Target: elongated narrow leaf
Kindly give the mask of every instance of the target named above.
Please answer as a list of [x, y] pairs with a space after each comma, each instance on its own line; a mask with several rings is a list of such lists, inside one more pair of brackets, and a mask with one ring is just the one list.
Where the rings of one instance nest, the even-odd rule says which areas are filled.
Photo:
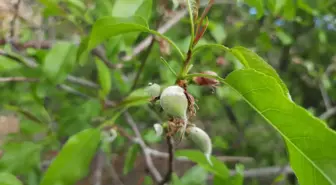
[[4, 172], [0, 173], [0, 184], [3, 185], [22, 185], [22, 183], [12, 174]]
[[106, 18], [99, 19], [93, 26], [88, 45], [88, 50], [90, 50], [94, 48], [99, 44], [105, 40], [111, 37], [126, 33], [135, 32], [149, 32], [149, 29], [147, 24], [145, 20], [139, 17], [122, 18], [108, 17], [104, 17]]
[[300, 184], [307, 185], [336, 185], [336, 136], [335, 132], [328, 128], [326, 124], [312, 115], [304, 109], [290, 101], [283, 93], [282, 87], [278, 83], [276, 79], [270, 76], [251, 69], [243, 69], [232, 72], [226, 79], [225, 82], [242, 95], [245, 100], [262, 116], [281, 134], [286, 142], [290, 157], [291, 165], [299, 180]]
[[177, 156], [181, 156], [186, 157], [190, 160], [196, 163], [208, 171], [216, 175], [222, 179], [227, 179], [229, 176], [229, 171], [225, 165], [225, 164], [216, 158], [212, 156], [211, 159], [213, 166], [209, 165], [209, 163], [207, 159], [205, 158], [204, 154], [196, 150], [179, 150], [174, 154]]
[[108, 68], [101, 60], [97, 59], [96, 60], [97, 71], [98, 70], [99, 83], [101, 87], [101, 97], [103, 98], [107, 95], [108, 95], [111, 89], [111, 77], [110, 72]]
[[139, 146], [136, 144], [135, 144], [129, 148], [127, 153], [124, 166], [123, 170], [123, 174], [125, 175], [130, 172], [133, 167], [134, 167], [134, 163], [137, 157], [137, 155], [139, 151]]
[[95, 153], [100, 141], [100, 131], [97, 129], [88, 129], [78, 133], [70, 138], [63, 147], [59, 154], [54, 160], [48, 169], [42, 180], [41, 185], [72, 185], [82, 178], [88, 174], [90, 163]]
[[240, 61], [246, 68], [251, 68], [270, 76], [274, 78], [281, 86], [280, 92], [281, 91], [287, 96], [289, 96], [288, 90], [286, 86], [277, 73], [272, 67], [271, 65], [270, 65], [259, 56], [255, 53], [250, 50], [243, 47], [238, 46], [231, 49], [230, 50]]

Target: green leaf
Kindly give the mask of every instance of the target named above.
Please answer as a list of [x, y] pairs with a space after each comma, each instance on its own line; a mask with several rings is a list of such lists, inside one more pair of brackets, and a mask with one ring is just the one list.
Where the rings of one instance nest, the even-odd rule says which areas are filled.
[[50, 81], [56, 84], [61, 82], [65, 80], [68, 73], [70, 73], [75, 65], [77, 48], [71, 43], [65, 42], [57, 42], [48, 53], [45, 58], [45, 59], [42, 65], [42, 69], [45, 74]]
[[91, 160], [96, 152], [96, 150], [100, 142], [100, 131], [97, 129], [88, 129], [78, 133], [70, 138], [63, 147], [60, 152], [49, 167], [42, 180], [41, 185], [73, 185], [79, 180], [84, 177], [88, 174]]
[[209, 28], [210, 32], [214, 39], [215, 39], [216, 43], [223, 43], [227, 36], [227, 34], [225, 30], [223, 25], [220, 23], [213, 23]]
[[0, 173], [0, 184], [3, 185], [22, 185], [22, 183], [12, 174], [4, 172]]
[[136, 17], [125, 18], [121, 18], [109, 17], [102, 18], [95, 22], [92, 29], [88, 43], [88, 47], [87, 50], [91, 50], [97, 46], [97, 45], [106, 40], [109, 38], [119, 35], [127, 33], [136, 32], [145, 32], [153, 34], [162, 38], [171, 44], [178, 52], [182, 59], [184, 59], [184, 55], [174, 42], [167, 37], [154, 30], [149, 29], [149, 28], [146, 22], [143, 18], [134, 16]]
[[313, 116], [303, 108], [295, 104], [286, 97], [282, 92], [282, 88], [275, 78], [252, 69], [245, 69], [232, 72], [224, 81], [235, 90], [266, 120], [281, 134], [286, 142], [290, 157], [291, 165], [301, 184], [308, 185], [325, 185], [336, 184], [336, 175], [335, 177], [336, 161], [335, 151], [336, 145], [336, 135], [324, 122]]
[[72, 7], [76, 8], [82, 12], [84, 12], [86, 8], [86, 6], [82, 0], [66, 0], [64, 1], [68, 3], [68, 6], [74, 6]]
[[86, 37], [82, 37], [81, 40], [80, 45], [79, 43], [78, 51], [76, 57], [76, 59], [80, 65], [84, 65], [87, 62], [89, 54], [89, 50], [87, 50], [89, 38], [87, 35]]
[[244, 171], [244, 166], [239, 164], [237, 164], [236, 167], [236, 171], [237, 173], [235, 175], [231, 176], [228, 178], [224, 179], [221, 177], [217, 175], [215, 175], [213, 181], [213, 185], [243, 185], [244, 177], [243, 173]]
[[137, 157], [137, 155], [139, 151], [139, 145], [135, 144], [131, 146], [128, 150], [125, 161], [123, 170], [123, 174], [125, 175], [129, 173], [134, 166], [134, 163]]
[[44, 16], [48, 17], [49, 16], [53, 16], [62, 15], [64, 13], [62, 9], [60, 8], [58, 4], [58, 0], [39, 0], [39, 2], [45, 6], [45, 8], [43, 12]]
[[288, 45], [292, 43], [293, 41], [292, 37], [283, 31], [279, 29], [276, 31], [276, 36], [279, 38], [283, 45]]
[[88, 45], [88, 50], [90, 50], [94, 48], [99, 44], [105, 40], [111, 37], [113, 37], [122, 34], [133, 32], [149, 32], [149, 29], [147, 24], [145, 20], [139, 17], [122, 18], [110, 17], [104, 17], [95, 22], [92, 29]]
[[280, 91], [287, 96], [290, 97], [289, 92], [286, 86], [277, 73], [272, 67], [271, 65], [270, 65], [259, 56], [255, 53], [250, 50], [243, 47], [238, 46], [231, 49], [230, 50], [240, 61], [245, 67], [246, 68], [250, 68], [255, 69], [255, 70], [265, 74], [272, 77], [279, 83], [281, 87]]
[[211, 160], [213, 164], [213, 166], [209, 165], [209, 163], [207, 159], [205, 158], [204, 154], [199, 151], [193, 150], [179, 150], [175, 152], [176, 157], [177, 156], [182, 156], [186, 157], [190, 160], [197, 163], [199, 165], [208, 171], [222, 178], [223, 179], [227, 179], [229, 176], [229, 171], [225, 165], [225, 164], [213, 156], [212, 155]]
[[295, 1], [291, 0], [286, 0], [286, 2], [283, 9], [283, 17], [287, 20], [293, 20], [295, 18], [296, 14], [296, 8]]
[[264, 1], [262, 0], [244, 0], [245, 3], [252, 7], [256, 8], [257, 12], [257, 19], [261, 18], [264, 14]]
[[202, 185], [206, 184], [206, 181], [208, 177], [208, 175], [207, 171], [203, 168], [199, 166], [194, 166], [184, 173], [184, 174], [180, 179], [181, 183], [187, 185]]
[[13, 70], [18, 69], [22, 67], [19, 63], [15, 62], [15, 61], [3, 56], [0, 56], [0, 72], [4, 72]]
[[109, 69], [102, 61], [97, 58], [96, 59], [96, 64], [98, 72], [99, 83], [101, 87], [101, 98], [105, 98], [109, 93], [111, 89], [111, 77]]
[[21, 143], [7, 143], [7, 144], [3, 146], [4, 154], [1, 158], [0, 161], [0, 171], [5, 171], [10, 172], [16, 174], [25, 174], [29, 173], [32, 169], [37, 168], [39, 167], [40, 163], [40, 158], [41, 146], [37, 144], [30, 142], [23, 142]]
[[267, 3], [269, 4], [267, 4], [269, 8], [272, 12], [272, 13], [274, 16], [278, 15], [284, 5], [285, 5], [286, 1], [287, 0], [268, 0]]
[[135, 15], [135, 13], [143, 3], [145, 1], [143, 0], [116, 0], [113, 6], [112, 12], [112, 16], [115, 17], [130, 17]]
[[140, 6], [135, 13], [136, 16], [139, 16], [143, 18], [147, 21], [149, 20], [152, 14], [152, 8], [153, 0], [143, 0], [142, 4]]

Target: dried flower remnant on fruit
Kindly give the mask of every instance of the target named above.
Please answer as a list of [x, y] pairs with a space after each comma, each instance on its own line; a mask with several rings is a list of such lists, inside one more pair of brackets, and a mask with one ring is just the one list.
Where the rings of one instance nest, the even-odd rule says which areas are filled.
[[[194, 77], [193, 80], [194, 83], [201, 86], [207, 86], [214, 87], [218, 85], [219, 83], [219, 82], [217, 79], [204, 77], [197, 76], [199, 77]], [[217, 73], [216, 73], [212, 71], [206, 71], [201, 73], [214, 76], [218, 76]]]
[[204, 154], [210, 165], [212, 165], [211, 159], [212, 147], [212, 143], [210, 138], [206, 132], [199, 128], [193, 125], [189, 127], [188, 126], [186, 133], [187, 131], [187, 138], [201, 150]]
[[195, 104], [195, 99], [191, 94], [186, 91], [185, 90], [185, 94], [188, 100], [188, 115], [187, 113], [189, 120], [192, 117], [196, 116], [196, 112], [195, 105], [197, 108], [196, 102]]

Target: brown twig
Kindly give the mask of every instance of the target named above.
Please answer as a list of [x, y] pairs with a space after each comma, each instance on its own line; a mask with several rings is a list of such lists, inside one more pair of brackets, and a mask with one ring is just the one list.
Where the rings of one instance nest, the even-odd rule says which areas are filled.
[[325, 112], [323, 113], [319, 116], [320, 119], [325, 120], [329, 119], [331, 117], [336, 114], [336, 107], [333, 107], [329, 109]]
[[209, 2], [202, 14], [196, 29], [196, 34], [194, 35], [198, 36], [200, 34], [199, 30], [200, 32], [200, 27], [203, 23], [203, 21], [206, 16], [210, 10], [214, 3], [214, 0], [209, 0]]
[[15, 32], [15, 26], [18, 15], [20, 3], [21, 3], [21, 0], [17, 0], [17, 3], [15, 3], [13, 9], [14, 9], [14, 13], [12, 21], [9, 23], [11, 24], [10, 35], [11, 40], [14, 40]]
[[146, 145], [141, 136], [141, 134], [135, 122], [132, 117], [128, 112], [129, 111], [125, 111], [124, 114], [124, 116], [129, 126], [131, 127], [135, 134], [136, 135], [135, 142], [137, 142], [140, 146], [142, 150], [142, 152], [144, 156], [146, 165], [149, 171], [153, 178], [156, 182], [160, 182], [162, 181], [162, 177], [161, 175], [154, 165], [147, 146]]
[[[0, 55], [1, 55], [5, 57], [9, 58], [13, 60], [30, 68], [35, 68], [37, 67], [37, 63], [34, 61], [23, 58], [21, 58], [6, 52], [4, 50], [0, 50]], [[68, 81], [72, 83], [78, 84], [84, 86], [84, 87], [88, 87], [96, 89], [99, 88], [99, 85], [93, 82], [80, 78], [69, 75], [68, 74], [67, 81]]]
[[167, 136], [166, 138], [168, 147], [168, 151], [169, 155], [168, 160], [168, 170], [164, 178], [159, 184], [159, 185], [163, 185], [167, 183], [171, 180], [171, 177], [173, 173], [174, 169], [174, 147], [173, 138], [171, 136]]
[[96, 161], [93, 175], [93, 179], [91, 180], [93, 180], [92, 184], [95, 185], [102, 185], [102, 181], [103, 171], [105, 159], [105, 155], [103, 151], [99, 150], [96, 155]]
[[40, 80], [36, 78], [18, 77], [0, 77], [0, 83], [5, 82], [36, 82]]
[[[18, 41], [13, 41], [11, 42], [14, 47], [19, 50], [23, 50], [28, 48], [43, 49], [49, 49], [52, 47], [53, 43], [53, 42], [45, 40], [41, 41], [35, 40], [31, 41], [29, 41], [24, 43], [16, 42]], [[105, 65], [111, 69], [118, 68], [120, 68], [120, 65], [115, 65], [110, 61], [108, 59], [104, 53], [104, 49], [102, 47], [98, 47], [94, 49], [93, 49], [91, 53], [95, 56], [97, 57], [104, 62]], [[0, 39], [0, 45], [4, 45], [4, 44], [8, 43], [8, 41], [4, 39]]]
[[331, 101], [325, 88], [323, 85], [322, 80], [319, 84], [319, 89], [320, 89], [323, 101], [326, 108], [326, 110], [328, 110], [332, 108], [332, 106]]
[[[152, 36], [153, 35], [149, 36], [141, 42], [136, 46], [135, 46], [131, 55], [125, 56], [121, 59], [124, 61], [128, 61], [132, 59], [132, 58], [136, 56], [150, 46], [151, 43], [154, 37]], [[159, 28], [158, 27], [157, 33], [158, 31], [161, 35], [162, 34], [166, 32], [176, 24], [187, 14], [187, 10], [182, 10], [178, 12], [177, 12], [175, 16]]]
[[109, 158], [106, 158], [106, 162], [108, 167], [108, 170], [112, 178], [112, 184], [123, 185], [124, 185], [119, 176], [118, 175], [118, 174], [112, 163], [107, 159]]
[[[279, 170], [280, 171], [284, 174], [292, 174], [294, 173], [292, 169], [289, 165], [284, 166], [286, 167], [282, 166], [274, 166], [270, 167], [258, 168], [246, 170], [244, 172], [244, 178], [257, 177], [273, 176], [279, 174]], [[237, 174], [237, 172], [233, 170], [230, 170], [230, 176], [233, 176]]]

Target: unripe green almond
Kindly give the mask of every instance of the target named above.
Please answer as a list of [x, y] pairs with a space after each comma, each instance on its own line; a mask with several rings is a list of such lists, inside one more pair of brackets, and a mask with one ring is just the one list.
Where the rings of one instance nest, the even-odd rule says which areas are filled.
[[187, 133], [188, 133], [187, 138], [200, 148], [199, 149], [204, 153], [204, 154], [210, 165], [212, 165], [211, 159], [210, 159], [212, 151], [212, 145], [211, 140], [207, 133], [201, 129], [195, 126], [192, 126], [188, 128]]
[[184, 89], [179, 86], [170, 86], [163, 90], [163, 91], [160, 97], [160, 104], [164, 111], [168, 114], [172, 116], [184, 119], [186, 119], [186, 114], [188, 105], [188, 101], [186, 96], [184, 93]]
[[148, 87], [145, 88], [145, 90], [149, 95], [150, 96], [154, 98], [160, 96], [161, 89], [160, 85], [159, 85], [155, 83], [150, 83], [149, 82]]

